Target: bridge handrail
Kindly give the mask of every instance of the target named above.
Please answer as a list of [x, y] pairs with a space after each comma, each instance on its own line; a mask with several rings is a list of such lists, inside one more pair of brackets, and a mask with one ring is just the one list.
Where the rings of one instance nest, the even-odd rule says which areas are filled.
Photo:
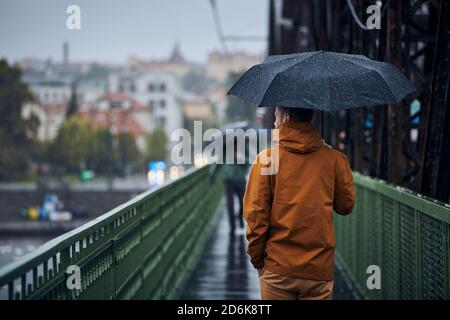
[[[92, 283], [89, 277], [99, 280], [103, 277], [109, 277], [110, 283], [103, 283], [105, 290], [96, 291], [95, 299], [126, 298], [136, 297], [147, 298], [152, 297], [163, 298], [174, 294], [174, 289], [156, 285], [151, 288], [136, 289], [137, 283], [146, 280], [142, 273], [148, 274], [159, 268], [154, 261], [159, 261], [165, 265], [169, 263], [155, 247], [165, 252], [167, 257], [176, 256], [171, 252], [184, 245], [190, 246], [185, 255], [192, 256], [196, 244], [200, 241], [203, 232], [216, 209], [221, 196], [220, 191], [221, 185], [219, 179], [214, 182], [209, 181], [209, 165], [199, 169], [195, 168], [190, 169], [180, 178], [170, 182], [157, 189], [147, 191], [122, 204], [101, 216], [71, 231], [49, 241], [30, 253], [0, 269], [0, 289], [8, 292], [7, 299], [46, 298], [75, 299], [89, 296], [89, 287]], [[66, 268], [73, 264], [80, 264], [84, 272], [82, 289], [68, 290], [66, 286], [67, 275]], [[120, 265], [119, 260], [133, 259], [137, 262], [134, 270], [123, 272], [113, 272], [113, 276], [106, 274], [115, 266]], [[181, 277], [160, 279], [167, 270], [160, 270], [154, 280], [174, 281], [179, 284]], [[185, 273], [189, 264], [185, 261], [181, 275]], [[171, 232], [178, 234], [180, 239], [171, 238]], [[143, 249], [135, 243], [146, 243]], [[139, 261], [146, 261], [146, 266], [139, 265]], [[125, 263], [119, 268], [126, 269]], [[97, 261], [99, 266], [95, 265], [92, 261]], [[181, 223], [184, 218], [188, 223]], [[132, 280], [133, 276], [140, 280]]]
[[[43, 259], [51, 257], [73, 243], [84, 239], [86, 235], [91, 234], [93, 229], [99, 229], [108, 225], [115, 219], [117, 214], [118, 214], [128, 207], [138, 204], [143, 199], [151, 195], [161, 192], [160, 189], [156, 189], [146, 191], [124, 203], [112, 209], [108, 212], [72, 230], [52, 239], [40, 246], [35, 250], [29, 253], [18, 260], [6, 265], [0, 269], [0, 287], [4, 285], [16, 275], [28, 270]], [[167, 185], [174, 182], [171, 180]]]
[[418, 210], [421, 210], [423, 213], [441, 221], [450, 224], [450, 204], [425, 196], [406, 188], [390, 184], [383, 180], [374, 178], [355, 172], [353, 175], [355, 184], [359, 185], [387, 196], [401, 203], [413, 206]]
[[[424, 196], [402, 187], [395, 186], [381, 180], [368, 177], [358, 173], [353, 173], [357, 198], [355, 208], [350, 216], [335, 216], [335, 231], [337, 256], [358, 291], [366, 298], [379, 299], [450, 299], [450, 205]], [[369, 279], [373, 272], [368, 270], [369, 266], [379, 266], [380, 288], [374, 287], [376, 278]], [[367, 284], [368, 280], [373, 285], [370, 289]]]

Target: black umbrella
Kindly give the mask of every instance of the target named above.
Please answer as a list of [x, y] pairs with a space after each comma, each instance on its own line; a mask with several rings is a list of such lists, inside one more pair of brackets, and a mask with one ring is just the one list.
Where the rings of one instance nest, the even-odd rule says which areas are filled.
[[308, 108], [326, 111], [335, 111], [343, 109], [398, 103], [406, 96], [414, 92], [415, 88], [401, 72], [393, 65], [386, 63], [372, 60], [364, 56], [322, 51], [282, 55], [269, 56], [263, 63], [252, 67], [233, 85], [228, 94], [240, 97], [260, 107], [273, 107], [278, 106]]

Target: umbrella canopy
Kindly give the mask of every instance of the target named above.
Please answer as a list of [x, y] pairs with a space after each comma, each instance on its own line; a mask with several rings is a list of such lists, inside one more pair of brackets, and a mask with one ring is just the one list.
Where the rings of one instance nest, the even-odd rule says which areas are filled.
[[415, 92], [415, 86], [393, 65], [386, 63], [372, 60], [364, 56], [322, 51], [270, 56], [261, 64], [251, 67], [233, 86], [227, 94], [240, 97], [260, 107], [273, 107], [277, 106], [307, 108], [326, 111], [334, 111], [351, 108], [372, 106], [397, 103], [409, 94]]

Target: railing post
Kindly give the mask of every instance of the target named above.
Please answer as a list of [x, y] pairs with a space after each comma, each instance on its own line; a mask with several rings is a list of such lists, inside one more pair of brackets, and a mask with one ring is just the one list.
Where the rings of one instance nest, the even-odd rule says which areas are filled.
[[423, 260], [422, 253], [422, 241], [421, 222], [421, 218], [419, 213], [416, 209], [414, 210], [416, 233], [416, 265], [417, 275], [416, 284], [417, 282], [416, 291], [416, 295], [418, 299], [422, 299], [423, 295], [422, 290], [423, 283], [422, 278], [422, 258]]
[[[67, 276], [66, 271], [71, 262], [70, 251], [70, 246], [65, 247], [60, 253], [60, 272], [64, 272], [64, 278], [65, 282], [67, 283]], [[73, 294], [72, 290], [69, 290], [66, 283], [66, 285], [63, 287], [65, 288], [64, 293], [65, 291], [64, 299], [69, 299], [73, 298]]]
[[394, 276], [395, 282], [394, 280], [395, 286], [395, 292], [394, 299], [399, 299], [400, 295], [400, 289], [399, 285], [400, 275], [400, 216], [399, 203], [396, 201], [394, 201], [394, 229], [395, 249], [394, 253], [395, 267], [394, 273], [395, 277]]

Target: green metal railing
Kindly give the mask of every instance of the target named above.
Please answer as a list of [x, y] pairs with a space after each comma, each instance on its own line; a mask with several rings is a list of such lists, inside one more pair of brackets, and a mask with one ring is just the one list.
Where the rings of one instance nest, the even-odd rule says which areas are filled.
[[[355, 286], [366, 298], [375, 299], [450, 299], [450, 206], [425, 198], [406, 189], [390, 185], [380, 180], [374, 179], [355, 173], [354, 178], [357, 197], [356, 206], [351, 216], [336, 216], [335, 221], [337, 249], [337, 257], [344, 266]], [[367, 279], [372, 273], [368, 274], [366, 269], [371, 265], [378, 265], [381, 270], [381, 289], [368, 290]]]
[[[198, 169], [193, 169], [181, 178], [153, 191], [148, 191], [125, 203], [96, 219], [70, 232], [51, 240], [30, 254], [0, 270], [0, 287], [6, 299], [165, 299], [174, 297], [177, 289], [189, 271], [208, 226], [216, 211], [222, 195], [222, 185], [220, 179], [210, 182], [209, 177], [209, 165]], [[69, 289], [67, 281], [71, 274], [66, 272], [69, 266], [79, 266], [81, 278], [81, 289]]]

